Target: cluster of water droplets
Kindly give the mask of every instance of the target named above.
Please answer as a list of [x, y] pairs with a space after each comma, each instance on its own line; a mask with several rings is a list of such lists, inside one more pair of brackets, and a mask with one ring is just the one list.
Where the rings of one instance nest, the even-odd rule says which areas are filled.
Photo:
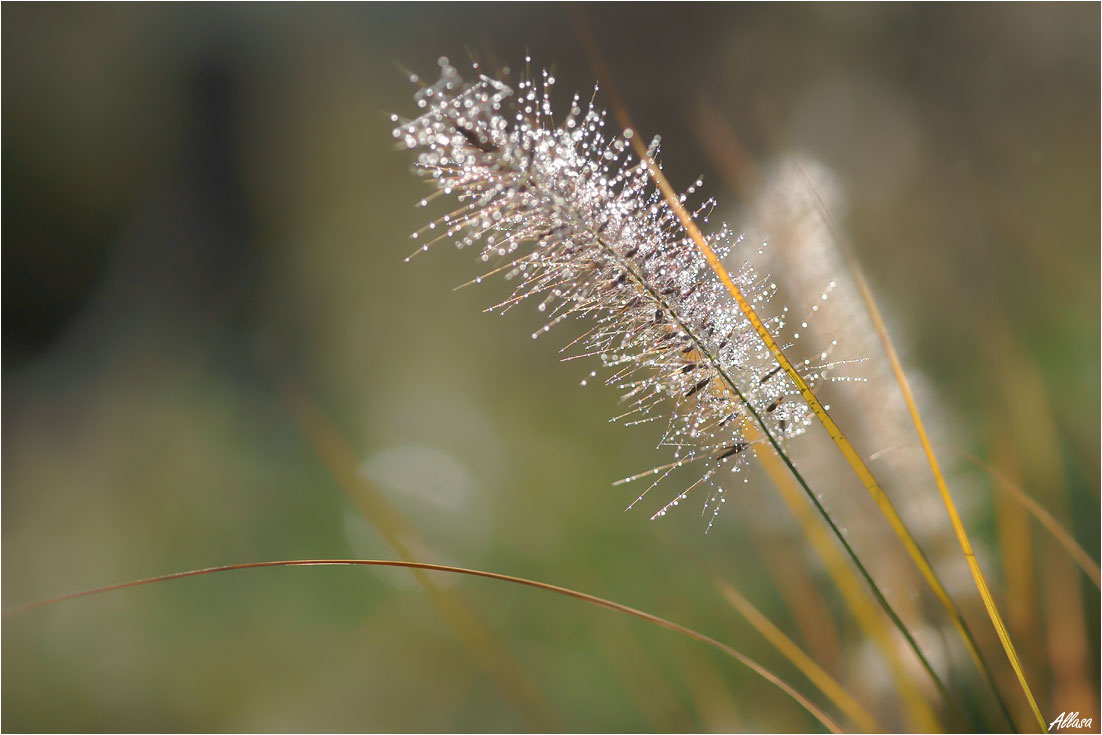
[[[653, 480], [629, 507], [677, 470], [688, 465], [702, 468], [697, 479], [652, 515], [658, 518], [702, 487], [710, 525], [725, 500], [725, 489], [745, 466], [753, 442], [765, 441], [754, 424], [752, 408], [780, 441], [801, 433], [812, 420], [811, 412], [652, 182], [646, 163], [632, 153], [632, 130], [607, 134], [605, 113], [575, 94], [563, 119], [554, 119], [549, 96], [556, 80], [546, 72], [511, 86], [484, 75], [467, 84], [447, 59], [440, 59], [440, 80], [417, 91], [416, 104], [424, 111], [414, 120], [395, 118], [394, 137], [418, 152], [414, 169], [436, 182], [435, 195], [452, 195], [461, 206], [413, 234], [422, 252], [443, 239], [480, 250], [482, 259], [497, 266], [486, 275], [501, 273], [516, 284], [511, 297], [492, 308], [501, 312], [529, 299], [549, 318], [533, 339], [573, 316], [587, 320], [587, 329], [563, 349], [572, 351], [565, 359], [595, 357], [609, 373], [606, 382], [622, 390], [626, 411], [612, 420], [631, 425], [661, 420], [667, 423], [659, 445], [672, 448], [674, 461], [622, 481]], [[772, 300], [778, 286], [746, 261], [730, 271], [734, 281], [757, 310]], [[832, 347], [796, 364], [810, 385], [828, 377]], [[726, 258], [740, 241], [724, 223], [706, 240], [720, 258]], [[790, 317], [786, 307], [764, 322], [773, 335], [784, 334]], [[716, 202], [707, 199], [691, 215], [704, 225]], [[657, 137], [647, 151], [652, 160], [659, 153]], [[680, 198], [683, 203], [697, 191], [699, 180]], [[805, 329], [810, 313], [796, 324]]]

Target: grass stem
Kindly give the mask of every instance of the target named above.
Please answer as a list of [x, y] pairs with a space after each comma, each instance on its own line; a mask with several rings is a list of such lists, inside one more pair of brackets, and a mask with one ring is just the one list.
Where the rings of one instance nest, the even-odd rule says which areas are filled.
[[733, 648], [709, 636], [664, 618], [626, 605], [572, 589], [525, 578], [474, 569], [410, 561], [346, 559], [321, 559], [317, 560], [288, 560], [240, 563], [174, 573], [120, 583], [24, 604], [3, 612], [3, 617], [7, 618], [77, 598], [177, 579], [231, 571], [270, 567], [321, 566], [366, 566], [403, 568], [420, 571], [430, 571], [479, 577], [540, 589], [628, 615], [686, 636], [737, 660], [780, 689], [798, 703], [828, 730], [834, 733], [842, 733], [840, 726], [820, 708], [770, 670]]

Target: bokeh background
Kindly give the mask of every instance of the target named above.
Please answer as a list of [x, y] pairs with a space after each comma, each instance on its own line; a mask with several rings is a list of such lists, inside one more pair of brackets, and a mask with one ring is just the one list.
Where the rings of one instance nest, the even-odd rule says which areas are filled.
[[[723, 216], [752, 243], [770, 240], [763, 262], [799, 313], [834, 279], [831, 306], [812, 327], [820, 340], [839, 339], [838, 357], [868, 358], [844, 372], [869, 382], [824, 388], [838, 419], [870, 461], [964, 609], [1021, 724], [1022, 703], [981, 607], [838, 247], [850, 248], [868, 276], [917, 391], [952, 487], [1047, 716], [1075, 710], [1099, 723], [1099, 593], [1063, 550], [999, 486], [1008, 481], [1042, 503], [1097, 561], [1099, 541], [1099, 6], [1078, 5], [454, 5], [4, 5], [3, 18], [3, 606], [153, 574], [233, 562], [310, 557], [397, 557], [396, 542], [416, 558], [504, 572], [588, 591], [674, 619], [750, 653], [821, 703], [825, 701], [718, 594], [711, 575], [722, 575], [892, 729], [913, 728], [880, 653], [855, 625], [800, 528], [762, 473], [750, 472], [709, 534], [695, 504], [653, 524], [648, 507], [622, 512], [635, 493], [611, 482], [664, 461], [655, 427], [626, 430], [607, 422], [618, 411], [614, 389], [577, 384], [593, 366], [557, 361], [574, 327], [531, 341], [540, 316], [531, 308], [496, 317], [481, 312], [509, 292], [501, 281], [452, 291], [480, 272], [476, 255], [447, 247], [406, 264], [410, 233], [428, 220], [416, 203], [427, 191], [391, 138], [389, 113], [414, 114], [407, 68], [431, 80], [439, 55], [521, 70], [525, 51], [556, 73], [561, 104], [596, 81], [579, 26], [609, 66], [600, 100], [614, 87], [644, 134], [662, 133], [664, 170], [682, 188], [701, 173]], [[544, 592], [482, 580], [434, 577], [432, 594], [405, 570], [263, 569], [173, 582], [75, 601], [3, 622], [3, 730], [642, 731], [800, 730], [817, 726], [789, 700], [736, 663], [667, 630]], [[978, 724], [1005, 728], [946, 621], [819, 427], [789, 448]], [[914, 683], [937, 710], [937, 699], [916, 669]]]

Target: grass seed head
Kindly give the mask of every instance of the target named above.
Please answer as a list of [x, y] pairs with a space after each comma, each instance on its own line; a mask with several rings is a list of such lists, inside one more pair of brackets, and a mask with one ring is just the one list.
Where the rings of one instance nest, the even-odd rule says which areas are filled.
[[[568, 359], [595, 357], [606, 369], [606, 382], [620, 389], [627, 410], [614, 420], [631, 425], [664, 419], [666, 427], [659, 444], [673, 450], [673, 462], [633, 478], [657, 477], [631, 505], [681, 466], [704, 467], [697, 480], [652, 515], [657, 519], [703, 486], [710, 525], [725, 500], [725, 488], [746, 465], [750, 440], [742, 433], [748, 413], [743, 398], [764, 416], [776, 438], [800, 435], [812, 420], [811, 412], [718, 279], [652, 181], [645, 162], [632, 153], [630, 129], [615, 135], [606, 129], [606, 113], [575, 94], [564, 117], [554, 118], [550, 97], [556, 79], [546, 72], [511, 86], [484, 75], [467, 83], [446, 59], [440, 59], [440, 80], [415, 93], [420, 116], [411, 120], [395, 119], [394, 137], [416, 153], [415, 171], [433, 181], [440, 194], [451, 197], [460, 206], [412, 235], [424, 252], [435, 242], [451, 239], [459, 248], [474, 248], [515, 286], [511, 296], [491, 309], [502, 312], [530, 300], [548, 319], [533, 339], [574, 316], [589, 323], [583, 334], [570, 342]], [[731, 272], [736, 284], [758, 309], [769, 304], [777, 285], [752, 267], [753, 248]], [[724, 222], [706, 239], [722, 259], [746, 248]], [[801, 373], [813, 385], [830, 365], [826, 351], [801, 364]], [[696, 207], [692, 217], [705, 227], [716, 202], [708, 198]], [[773, 333], [785, 333], [787, 309], [780, 308], [766, 323]], [[698, 192], [699, 180], [680, 197], [683, 204]], [[650, 146], [651, 157], [658, 156], [658, 138]]]

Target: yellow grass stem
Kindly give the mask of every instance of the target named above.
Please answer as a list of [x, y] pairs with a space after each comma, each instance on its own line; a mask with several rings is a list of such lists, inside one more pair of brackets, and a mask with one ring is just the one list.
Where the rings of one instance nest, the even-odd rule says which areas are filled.
[[344, 559], [311, 560], [268, 561], [234, 564], [175, 573], [121, 583], [73, 593], [25, 604], [4, 611], [2, 617], [6, 618], [73, 599], [176, 579], [240, 570], [271, 567], [316, 566], [364, 566], [406, 568], [420, 572], [432, 571], [485, 578], [540, 589], [628, 615], [686, 636], [737, 660], [780, 689], [798, 703], [832, 733], [842, 733], [840, 726], [820, 708], [770, 670], [733, 648], [711, 637], [661, 617], [626, 605], [572, 589], [520, 577], [473, 569], [411, 561]]
[[[1026, 643], [1019, 651], [1026, 660], [1038, 660], [1036, 641], [1040, 639], [1038, 626], [1039, 610], [1035, 564], [1036, 547], [1030, 514], [1007, 493], [993, 492], [993, 507], [997, 538], [1001, 559], [1002, 591], [1008, 627], [1015, 638]], [[1004, 434], [998, 434], [993, 451], [998, 452], [1000, 467], [1017, 466], [1013, 448]], [[992, 486], [998, 485], [992, 477]]]
[[907, 379], [891, 339], [863, 274], [850, 257], [850, 262], [855, 281], [875, 329], [879, 336], [917, 432], [954, 530], [988, 615], [1003, 647], [1041, 732], [1047, 732], [1047, 725], [1025, 676], [1020, 660], [975, 555], [927, 434]]

